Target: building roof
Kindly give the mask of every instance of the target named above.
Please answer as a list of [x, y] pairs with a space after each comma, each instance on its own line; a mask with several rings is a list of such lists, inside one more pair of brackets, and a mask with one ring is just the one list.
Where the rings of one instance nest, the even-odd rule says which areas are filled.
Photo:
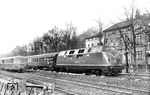
[[119, 28], [124, 28], [130, 26], [130, 22], [128, 21], [124, 21], [117, 23], [108, 28], [103, 31], [103, 32], [107, 32], [118, 29]]
[[84, 39], [88, 39], [98, 37], [102, 37], [103, 36], [101, 32], [98, 33]]
[[[107, 32], [112, 31], [118, 29], [129, 27], [131, 24], [132, 23], [128, 20], [124, 21], [123, 21], [115, 24], [104, 30], [103, 32]], [[139, 19], [141, 22], [142, 20], [142, 22], [144, 26], [148, 26], [149, 25], [150, 27], [150, 15], [148, 14], [144, 14], [142, 15], [138, 16], [133, 20], [135, 20]]]

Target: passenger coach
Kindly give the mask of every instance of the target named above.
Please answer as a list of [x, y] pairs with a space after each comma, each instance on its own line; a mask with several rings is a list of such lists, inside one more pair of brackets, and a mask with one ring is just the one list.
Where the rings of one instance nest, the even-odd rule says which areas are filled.
[[36, 70], [37, 69], [53, 69], [54, 66], [55, 68], [56, 62], [56, 58], [58, 53], [56, 52], [57, 53], [52, 53], [37, 55], [27, 56], [28, 61], [27, 66], [30, 70], [31, 68]]
[[11, 57], [1, 58], [0, 61], [0, 68], [6, 70], [13, 70], [21, 72], [22, 71], [26, 68], [26, 64], [28, 60], [26, 57], [20, 56], [13, 56], [15, 57]]

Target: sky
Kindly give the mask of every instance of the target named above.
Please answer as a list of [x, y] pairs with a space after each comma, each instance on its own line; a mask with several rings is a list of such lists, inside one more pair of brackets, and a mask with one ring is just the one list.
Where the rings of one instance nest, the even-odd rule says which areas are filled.
[[[81, 34], [82, 32], [87, 30], [89, 28], [93, 27], [97, 27], [98, 25], [95, 20], [101, 19], [102, 24], [103, 22], [104, 28], [108, 27], [112, 24], [111, 22], [117, 23], [120, 19], [125, 19], [124, 15], [125, 11], [124, 9], [125, 7], [128, 11], [130, 9], [133, 0], [0, 0], [0, 54], [6, 53], [11, 51], [12, 50], [17, 46], [15, 45], [25, 45], [29, 44], [29, 42], [33, 41], [37, 36], [40, 37], [49, 30], [55, 27], [56, 26], [59, 28], [65, 29], [66, 28], [66, 24], [71, 22], [73, 25], [77, 27], [77, 34]], [[139, 9], [141, 13], [145, 13], [145, 9], [150, 10], [150, 0], [134, 0], [134, 7]]]

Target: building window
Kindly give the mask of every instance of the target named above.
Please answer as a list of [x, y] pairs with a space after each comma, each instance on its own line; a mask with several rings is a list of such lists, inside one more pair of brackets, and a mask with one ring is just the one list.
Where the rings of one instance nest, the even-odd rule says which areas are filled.
[[93, 42], [92, 44], [92, 48], [94, 46]]
[[143, 51], [141, 49], [140, 51], [136, 51], [136, 59], [141, 60], [143, 59]]
[[88, 44], [88, 47], [90, 47], [90, 44]]
[[136, 43], [139, 44], [140, 44], [141, 35], [136, 35]]

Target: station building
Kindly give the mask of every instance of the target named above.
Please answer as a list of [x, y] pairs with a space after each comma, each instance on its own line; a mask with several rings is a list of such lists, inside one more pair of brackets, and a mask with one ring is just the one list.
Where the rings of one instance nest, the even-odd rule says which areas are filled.
[[103, 37], [101, 31], [100, 33], [93, 35], [87, 38], [85, 38], [85, 44], [86, 48], [97, 46], [98, 46], [102, 45], [102, 41], [101, 43], [102, 37]]
[[[133, 36], [131, 26], [131, 22], [128, 20], [127, 20], [115, 24], [111, 26], [104, 30], [103, 31], [103, 35], [99, 35], [101, 34], [99, 33], [95, 35], [92, 35], [92, 36], [85, 39], [85, 42], [86, 48], [96, 46], [102, 45], [102, 42], [105, 45], [114, 47], [115, 48], [122, 54], [123, 64], [127, 63], [126, 62], [125, 57], [125, 46], [122, 38], [119, 31], [120, 30], [124, 36], [125, 36], [126, 40], [130, 40], [131, 42]], [[148, 14], [146, 14], [140, 15], [138, 9], [136, 12], [136, 15], [133, 21], [134, 25], [135, 34], [136, 50], [136, 57], [137, 63], [135, 64], [138, 64], [139, 68], [144, 68], [148, 63], [150, 66], [150, 61], [147, 61], [146, 63], [146, 52], [149, 51], [150, 51], [150, 15]], [[133, 63], [133, 55], [128, 50], [128, 61], [129, 65], [136, 65], [134, 64]]]
[[[148, 14], [140, 15], [138, 11], [137, 10], [136, 15], [133, 21], [134, 28], [135, 34], [136, 50], [136, 57], [137, 63], [135, 64], [138, 64], [139, 68], [142, 68], [148, 64], [150, 65], [150, 63], [147, 63], [146, 60], [146, 51], [150, 50], [150, 37], [149, 39], [150, 31], [150, 15]], [[127, 41], [133, 42], [133, 35], [132, 31], [131, 22], [130, 20], [126, 20], [115, 24], [108, 28], [103, 31], [104, 32], [105, 40], [105, 45], [111, 46], [114, 47], [122, 53], [122, 57], [124, 65], [126, 63], [125, 58], [125, 46], [122, 38], [120, 34], [120, 30], [124, 37], [127, 43]], [[129, 65], [136, 65], [134, 64], [133, 63], [133, 56], [129, 50], [128, 52], [128, 61]], [[130, 47], [132, 48], [132, 46], [128, 46]], [[131, 45], [130, 43], [129, 45]], [[130, 49], [132, 50], [134, 49]]]

